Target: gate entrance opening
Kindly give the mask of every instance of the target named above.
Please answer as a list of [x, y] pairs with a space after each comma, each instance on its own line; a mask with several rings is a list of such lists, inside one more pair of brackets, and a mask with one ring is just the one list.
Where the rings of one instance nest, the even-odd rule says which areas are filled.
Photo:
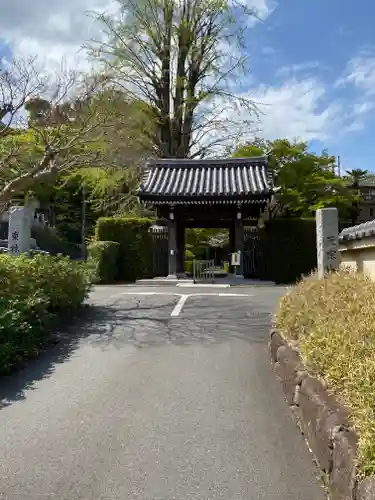
[[215, 160], [190, 160], [172, 159], [156, 160], [148, 164], [145, 176], [138, 193], [141, 201], [155, 208], [158, 216], [158, 226], [164, 228], [154, 232], [153, 239], [156, 244], [154, 259], [155, 268], [165, 271], [170, 278], [185, 277], [185, 229], [190, 228], [228, 228], [230, 253], [241, 252], [239, 275], [243, 276], [251, 267], [254, 251], [245, 248], [245, 226], [255, 224], [267, 208], [274, 192], [271, 176], [268, 171], [266, 157], [254, 157], [252, 158], [235, 158]]

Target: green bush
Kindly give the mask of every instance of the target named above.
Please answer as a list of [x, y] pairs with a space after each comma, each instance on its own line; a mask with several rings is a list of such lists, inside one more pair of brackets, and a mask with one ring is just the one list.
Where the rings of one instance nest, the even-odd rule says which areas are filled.
[[185, 251], [185, 259], [186, 261], [190, 261], [194, 260], [195, 256], [195, 255], [191, 250], [187, 249]]
[[194, 251], [195, 257], [196, 258], [199, 260], [203, 260], [207, 259], [207, 256], [209, 248], [210, 248], [209, 245], [203, 244], [199, 244], [194, 247]]
[[194, 272], [193, 271], [193, 260], [185, 260], [185, 272], [190, 273]]
[[73, 258], [78, 257], [82, 254], [80, 246], [69, 242], [63, 239], [55, 230], [48, 227], [33, 227], [31, 231], [31, 235], [36, 241], [38, 247], [43, 250], [46, 251], [52, 255], [56, 255], [61, 254], [69, 256]]
[[93, 281], [99, 283], [113, 283], [116, 279], [118, 275], [118, 263], [120, 252], [120, 245], [118, 242], [108, 241], [98, 241], [90, 244], [88, 248], [88, 264], [90, 265], [93, 272]]
[[375, 384], [375, 283], [363, 275], [344, 270], [330, 274], [326, 279], [320, 280], [314, 275], [302, 280], [282, 298], [276, 317], [276, 325], [282, 335], [299, 348], [308, 370], [317, 377], [326, 381], [329, 390], [333, 392], [347, 408], [351, 423], [359, 436], [358, 451], [358, 467], [362, 475], [373, 475], [375, 471], [375, 408], [374, 404]]
[[310, 273], [317, 266], [316, 255], [316, 226], [315, 219], [303, 219], [281, 218], [267, 222], [265, 228], [259, 231], [259, 248], [262, 259], [261, 267], [263, 268], [261, 278], [271, 280], [277, 283], [294, 283], [302, 276]]
[[152, 221], [146, 218], [125, 218], [117, 217], [115, 218], [102, 218], [98, 219], [95, 231], [95, 239], [98, 241], [107, 241], [118, 242], [120, 246], [120, 252], [118, 274], [118, 279], [122, 281], [134, 281], [139, 278], [147, 278], [152, 277], [152, 268], [153, 256], [152, 251], [153, 247], [152, 242], [152, 236], [149, 231]]
[[85, 265], [80, 262], [73, 262], [66, 258], [53, 257], [48, 255], [36, 255], [32, 257], [23, 256], [17, 257], [0, 254], [0, 374], [8, 373], [26, 359], [37, 352], [42, 342], [46, 339], [51, 322], [59, 316], [75, 309], [81, 304], [87, 296], [90, 288], [89, 278]]

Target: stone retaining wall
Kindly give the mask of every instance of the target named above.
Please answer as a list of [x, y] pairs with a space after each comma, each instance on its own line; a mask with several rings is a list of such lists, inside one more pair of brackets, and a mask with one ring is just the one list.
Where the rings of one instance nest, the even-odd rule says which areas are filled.
[[271, 357], [277, 375], [280, 380], [287, 401], [297, 416], [301, 429], [308, 442], [322, 472], [332, 500], [375, 500], [375, 478], [368, 478], [362, 481], [357, 480], [355, 461], [357, 449], [357, 436], [349, 426], [347, 413], [334, 397], [329, 394], [324, 383], [308, 374], [298, 352], [287, 344], [287, 343], [276, 330], [272, 330], [269, 347]]

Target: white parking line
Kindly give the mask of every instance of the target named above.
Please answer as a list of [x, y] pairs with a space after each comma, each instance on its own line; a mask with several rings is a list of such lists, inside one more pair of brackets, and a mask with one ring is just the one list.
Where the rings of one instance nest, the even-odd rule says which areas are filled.
[[252, 294], [245, 294], [227, 293], [217, 293], [216, 295], [220, 296], [221, 297], [251, 297], [254, 295]]
[[201, 293], [183, 294], [171, 292], [153, 292], [146, 291], [142, 292], [123, 292], [115, 296], [111, 296], [106, 299], [111, 299], [117, 297], [126, 295], [129, 296], [153, 296], [157, 295], [174, 296], [180, 297], [177, 303], [173, 309], [171, 313], [171, 317], [175, 317], [179, 316], [182, 310], [185, 303], [189, 297], [203, 297], [207, 296], [226, 297], [233, 297], [240, 298], [253, 297], [254, 295], [252, 294], [215, 292]]
[[179, 316], [180, 313], [184, 305], [184, 304], [189, 296], [190, 295], [181, 295], [181, 296], [178, 302], [171, 313], [171, 316], [174, 317]]
[[230, 284], [219, 284], [199, 283], [194, 284], [190, 283], [177, 283], [176, 285], [177, 287], [194, 288], [230, 288]]

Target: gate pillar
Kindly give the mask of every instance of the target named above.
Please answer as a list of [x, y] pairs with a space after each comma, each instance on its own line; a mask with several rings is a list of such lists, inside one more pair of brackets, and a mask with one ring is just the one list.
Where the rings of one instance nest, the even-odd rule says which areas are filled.
[[244, 240], [244, 233], [243, 222], [241, 218], [237, 218], [235, 222], [234, 230], [235, 252], [241, 252], [240, 265], [237, 271], [238, 276], [243, 277], [243, 262]]
[[177, 223], [174, 217], [174, 213], [171, 211], [168, 226], [168, 278], [175, 279], [177, 278]]

